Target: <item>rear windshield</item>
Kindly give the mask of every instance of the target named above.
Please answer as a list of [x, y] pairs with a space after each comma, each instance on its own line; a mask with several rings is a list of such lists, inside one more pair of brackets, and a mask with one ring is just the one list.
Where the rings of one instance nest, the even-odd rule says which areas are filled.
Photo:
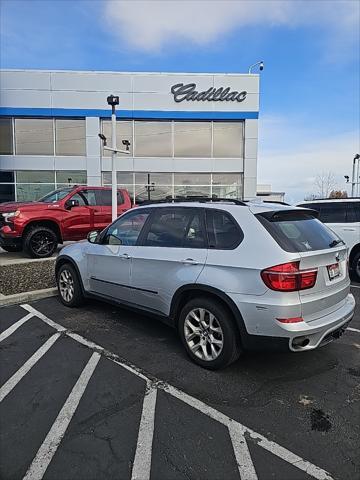
[[331, 230], [322, 223], [310, 213], [292, 210], [294, 211], [287, 211], [267, 212], [255, 215], [258, 219], [281, 247], [283, 249], [288, 252], [302, 252], [329, 249], [345, 243]]

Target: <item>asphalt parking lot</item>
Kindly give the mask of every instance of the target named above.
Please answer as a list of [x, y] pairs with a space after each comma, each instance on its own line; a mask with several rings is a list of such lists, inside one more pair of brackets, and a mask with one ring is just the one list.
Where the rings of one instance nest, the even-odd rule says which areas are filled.
[[[54, 297], [30, 304], [0, 308], [0, 476], [2, 480], [33, 479], [85, 480], [112, 479], [205, 479], [277, 480], [322, 479], [360, 479], [359, 432], [360, 377], [360, 306], [347, 332], [338, 340], [315, 351], [299, 354], [248, 354], [225, 370], [214, 372], [203, 370], [187, 359], [175, 331], [154, 319], [94, 301], [79, 309], [67, 309]], [[353, 285], [352, 291], [360, 305], [360, 285]]]

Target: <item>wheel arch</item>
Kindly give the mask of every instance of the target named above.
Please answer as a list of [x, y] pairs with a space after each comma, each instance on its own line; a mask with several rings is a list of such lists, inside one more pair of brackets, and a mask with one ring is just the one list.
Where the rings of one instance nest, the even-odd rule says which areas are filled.
[[67, 255], [61, 255], [61, 256], [57, 258], [55, 265], [55, 277], [57, 281], [58, 272], [61, 267], [61, 266], [67, 263], [71, 263], [72, 268], [73, 266], [77, 274], [81, 288], [83, 294], [85, 294], [85, 290], [83, 284], [82, 277], [79, 269], [76, 263], [73, 258]]
[[59, 243], [63, 243], [62, 235], [60, 226], [59, 225], [56, 221], [52, 220], [47, 220], [43, 219], [45, 220], [32, 220], [28, 222], [24, 228], [23, 233], [23, 238], [32, 228], [41, 226], [46, 227], [51, 229], [55, 232], [58, 242]]
[[187, 302], [192, 299], [200, 296], [210, 298], [219, 301], [231, 314], [234, 321], [234, 324], [242, 340], [246, 338], [248, 334], [245, 327], [244, 321], [238, 308], [232, 299], [225, 293], [217, 288], [202, 284], [191, 284], [180, 287], [175, 293], [171, 303], [170, 314], [174, 327], [177, 328], [178, 324], [180, 311]]
[[349, 263], [350, 269], [355, 256], [360, 252], [360, 243], [359, 243], [355, 245], [354, 245], [350, 252], [349, 259]]

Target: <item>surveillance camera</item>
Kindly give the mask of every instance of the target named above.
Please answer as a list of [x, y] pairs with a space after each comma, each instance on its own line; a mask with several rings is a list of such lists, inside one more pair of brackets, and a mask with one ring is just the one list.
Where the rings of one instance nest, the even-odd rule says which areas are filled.
[[130, 141], [128, 140], [122, 140], [122, 143], [125, 147], [126, 145], [126, 150], [129, 151], [130, 143]]
[[346, 183], [349, 183], [349, 176], [348, 175], [344, 175], [345, 180], [346, 178]]
[[259, 69], [261, 72], [264, 68], [264, 63], [261, 61], [259, 65]]

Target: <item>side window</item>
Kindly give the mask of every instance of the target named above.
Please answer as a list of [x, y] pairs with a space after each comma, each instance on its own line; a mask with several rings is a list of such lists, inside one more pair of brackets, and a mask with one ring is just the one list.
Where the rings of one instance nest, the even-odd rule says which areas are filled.
[[332, 203], [325, 203], [321, 204], [320, 215], [319, 220], [325, 223], [346, 223], [346, 207], [344, 202], [339, 203], [334, 202]]
[[85, 197], [82, 195], [82, 191], [81, 193], [76, 193], [69, 199], [72, 200], [76, 200], [78, 201], [80, 206], [85, 206], [87, 205]]
[[138, 212], [134, 211], [128, 214], [122, 216], [107, 229], [104, 239], [102, 243], [110, 245], [122, 245], [131, 246], [135, 245], [142, 229], [150, 213], [151, 212], [142, 210]]
[[207, 209], [206, 212], [206, 225], [208, 236], [209, 248], [216, 249], [234, 249], [239, 245], [243, 238], [243, 232], [231, 215], [224, 211], [219, 210]]
[[[98, 190], [97, 193], [97, 203], [98, 205], [107, 206], [111, 206], [112, 204], [112, 194], [111, 190]], [[124, 203], [124, 201], [122, 193], [118, 191], [117, 194], [117, 204], [120, 205]]]
[[349, 223], [356, 222], [360, 222], [360, 202], [349, 202], [345, 205], [347, 205], [347, 222]]
[[143, 245], [147, 246], [185, 248], [205, 248], [205, 236], [202, 225], [202, 210], [189, 208], [174, 208], [170, 209], [164, 208], [159, 208], [151, 219], [151, 223], [143, 241]]
[[94, 206], [98, 204], [97, 202], [96, 195], [96, 190], [90, 190], [86, 189], [88, 190], [83, 190], [79, 192], [86, 200], [88, 205], [90, 206]]

